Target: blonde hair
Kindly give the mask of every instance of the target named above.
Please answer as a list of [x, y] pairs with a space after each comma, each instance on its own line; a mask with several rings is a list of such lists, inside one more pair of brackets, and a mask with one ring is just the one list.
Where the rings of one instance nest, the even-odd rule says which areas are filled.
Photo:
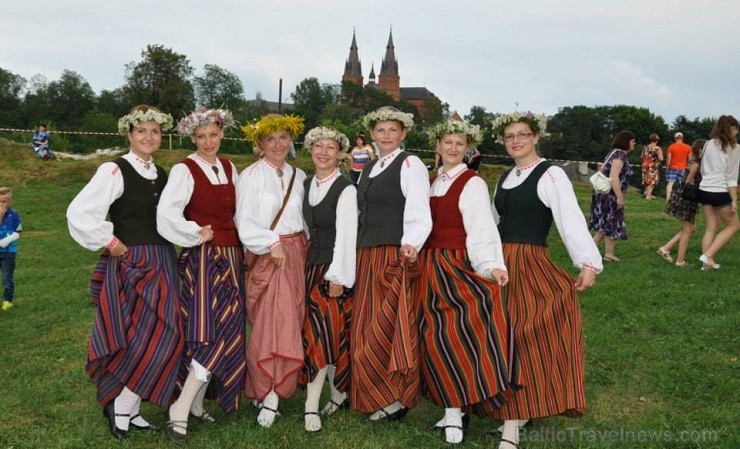
[[4, 197], [7, 196], [12, 198], [13, 194], [12, 193], [12, 189], [8, 187], [0, 187], [0, 197]]

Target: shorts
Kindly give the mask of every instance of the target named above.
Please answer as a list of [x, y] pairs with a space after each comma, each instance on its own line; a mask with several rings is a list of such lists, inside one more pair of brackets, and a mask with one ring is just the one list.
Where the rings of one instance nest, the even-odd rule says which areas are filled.
[[709, 192], [699, 189], [698, 198], [698, 202], [702, 204], [711, 206], [714, 209], [718, 209], [731, 205], [732, 199], [728, 191], [722, 192]]
[[681, 182], [683, 179], [685, 170], [683, 169], [673, 169], [669, 168], [666, 172], [666, 181], [669, 182]]

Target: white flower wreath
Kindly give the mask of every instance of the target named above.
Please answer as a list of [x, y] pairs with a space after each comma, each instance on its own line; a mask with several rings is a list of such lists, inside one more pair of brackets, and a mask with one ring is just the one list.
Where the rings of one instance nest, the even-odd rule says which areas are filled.
[[482, 134], [478, 125], [472, 125], [461, 121], [453, 120], [448, 120], [443, 122], [438, 123], [431, 127], [428, 133], [433, 143], [435, 143], [445, 134], [458, 134], [467, 136], [471, 146], [479, 145], [482, 140]]
[[153, 121], [159, 124], [164, 132], [172, 129], [173, 125], [173, 119], [171, 115], [152, 108], [150, 108], [145, 111], [137, 109], [119, 119], [118, 124], [118, 130], [120, 134], [125, 136], [133, 126], [135, 127], [144, 122]]
[[363, 124], [367, 130], [371, 130], [376, 123], [387, 121], [397, 121], [403, 124], [405, 129], [409, 129], [413, 127], [414, 123], [414, 117], [412, 113], [405, 113], [393, 107], [388, 107], [386, 106], [369, 113], [363, 118]]
[[333, 128], [322, 126], [314, 128], [307, 132], [304, 138], [304, 148], [311, 150], [311, 147], [316, 141], [324, 139], [330, 139], [336, 141], [339, 145], [341, 150], [345, 152], [348, 151], [350, 143], [346, 135]]
[[235, 127], [236, 125], [231, 111], [223, 109], [202, 109], [191, 113], [179, 121], [177, 127], [178, 132], [182, 135], [191, 136], [197, 127], [207, 126], [214, 123], [218, 125], [222, 128], [226, 128]]
[[529, 124], [537, 134], [543, 136], [547, 134], [545, 133], [547, 122], [547, 117], [543, 114], [533, 114], [531, 111], [523, 112], [516, 111], [509, 114], [502, 114], [491, 121], [494, 135], [498, 136], [502, 136], [506, 127], [515, 122], [520, 122]]

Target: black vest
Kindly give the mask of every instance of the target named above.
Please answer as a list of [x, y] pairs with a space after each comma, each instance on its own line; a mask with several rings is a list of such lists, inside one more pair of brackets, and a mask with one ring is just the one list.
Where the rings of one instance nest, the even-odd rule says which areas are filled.
[[317, 205], [311, 206], [309, 202], [310, 183], [315, 177], [307, 178], [304, 183], [303, 215], [310, 233], [310, 243], [306, 257], [307, 264], [316, 265], [331, 264], [336, 237], [336, 214], [338, 201], [344, 189], [352, 183], [344, 176], [340, 175], [333, 183], [326, 195]]
[[158, 176], [156, 180], [149, 180], [139, 175], [127, 160], [123, 158], [119, 158], [113, 161], [120, 168], [124, 183], [124, 193], [112, 203], [109, 209], [109, 215], [114, 227], [114, 235], [120, 239], [126, 246], [170, 243], [157, 233], [156, 210], [160, 195], [167, 181], [167, 175], [160, 166], [156, 166]]
[[400, 246], [403, 233], [403, 216], [406, 199], [403, 194], [400, 185], [400, 173], [403, 162], [411, 153], [402, 151], [383, 172], [371, 179], [369, 175], [378, 159], [373, 160], [365, 165], [360, 181], [357, 187], [357, 195], [359, 213], [358, 238], [357, 248], [363, 248], [389, 245]]
[[552, 164], [548, 161], [544, 161], [537, 165], [523, 183], [513, 189], [504, 189], [500, 187], [512, 170], [505, 172], [499, 180], [494, 201], [495, 206], [500, 215], [498, 229], [502, 242], [509, 243], [524, 243], [541, 246], [547, 246], [547, 237], [553, 220], [552, 211], [541, 202], [537, 194], [537, 185], [540, 178]]

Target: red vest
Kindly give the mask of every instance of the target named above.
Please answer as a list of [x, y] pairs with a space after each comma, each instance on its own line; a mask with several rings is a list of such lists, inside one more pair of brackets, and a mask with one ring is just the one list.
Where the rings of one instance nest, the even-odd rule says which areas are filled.
[[190, 201], [184, 210], [184, 215], [187, 220], [193, 221], [202, 226], [210, 224], [214, 232], [214, 236], [210, 243], [215, 246], [239, 246], [239, 241], [233, 218], [235, 214], [236, 200], [236, 194], [235, 187], [232, 181], [232, 165], [227, 159], [220, 158], [228, 183], [216, 185], [212, 184], [199, 165], [193, 159], [187, 158], [182, 161], [188, 168], [194, 180], [194, 189]]
[[463, 172], [455, 179], [445, 195], [437, 197], [431, 197], [430, 204], [433, 226], [432, 230], [428, 239], [425, 244], [425, 248], [433, 248], [466, 249], [466, 233], [464, 227], [462, 215], [459, 209], [459, 199], [462, 191], [467, 182], [476, 175], [476, 171], [468, 169]]

